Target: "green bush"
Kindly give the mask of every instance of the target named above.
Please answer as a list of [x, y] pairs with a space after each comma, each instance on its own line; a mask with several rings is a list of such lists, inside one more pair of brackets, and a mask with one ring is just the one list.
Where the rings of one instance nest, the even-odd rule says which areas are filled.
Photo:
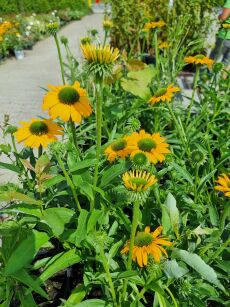
[[62, 0], [58, 1], [54, 0], [32, 0], [34, 1], [28, 0], [0, 0], [0, 14], [22, 13], [23, 12], [28, 13], [32, 12], [37, 13], [47, 13], [51, 11], [56, 9], [56, 10], [69, 8], [75, 10], [81, 10], [87, 7], [87, 1], [85, 0]]

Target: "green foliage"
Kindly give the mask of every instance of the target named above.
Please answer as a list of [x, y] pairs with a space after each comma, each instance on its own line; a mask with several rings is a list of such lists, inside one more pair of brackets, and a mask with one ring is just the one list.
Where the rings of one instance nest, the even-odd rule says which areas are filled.
[[[167, 31], [175, 25], [182, 16], [188, 19], [186, 25], [185, 22], [181, 29], [188, 40], [196, 39], [201, 37], [204, 38], [205, 34], [210, 26], [212, 20], [206, 16], [206, 13], [211, 11], [212, 9], [221, 5], [220, 1], [210, 0], [205, 1], [201, 0], [192, 1], [194, 0], [174, 0], [174, 5], [172, 10], [170, 10], [168, 5], [169, 1], [161, 0], [158, 1], [154, 0], [138, 1], [114, 0], [110, 2], [112, 6], [112, 18], [114, 22], [114, 27], [112, 33], [112, 40], [113, 44], [123, 49], [132, 54], [133, 53], [143, 51], [150, 53], [154, 51], [150, 47], [153, 38], [151, 34], [149, 40], [145, 46], [144, 50], [140, 47], [145, 39], [141, 31], [144, 27], [145, 23], [149, 21], [164, 20], [167, 24]], [[162, 41], [167, 40], [165, 31], [160, 31], [159, 35]]]
[[43, 13], [41, 14], [47, 13], [53, 10], [67, 9], [68, 8], [74, 10], [80, 10], [85, 9], [87, 5], [86, 1], [82, 0], [75, 1], [73, 0], [62, 0], [58, 1], [50, 0], [32, 0], [34, 1], [26, 0], [0, 0], [0, 14], [22, 13]]
[[[222, 65], [216, 70], [198, 66], [202, 76], [195, 81], [189, 98], [184, 91], [168, 94], [168, 100], [150, 104], [150, 98], [162, 89], [178, 86], [186, 55], [199, 51], [201, 38], [185, 42], [184, 30], [191, 21], [187, 16], [182, 16], [169, 28], [168, 37], [171, 45], [168, 50], [159, 51], [155, 41], [151, 42], [151, 48], [157, 55], [154, 64], [148, 65], [136, 59], [131, 59], [123, 52], [110, 77], [102, 81], [87, 73], [84, 65], [80, 66], [68, 47], [68, 40], [62, 39], [67, 56], [64, 63], [66, 84], [72, 85], [77, 79], [87, 91], [94, 112], [80, 124], [66, 123], [57, 118], [56, 122], [63, 128], [64, 135], [60, 141], [51, 143], [44, 153], [33, 148], [16, 149], [14, 132], [7, 116], [2, 126], [2, 143], [0, 147], [0, 156], [11, 160], [0, 164], [0, 169], [7, 169], [18, 174], [18, 183], [0, 186], [1, 215], [0, 234], [2, 241], [0, 252], [0, 305], [5, 306], [16, 305], [25, 307], [43, 304], [68, 307], [78, 306], [155, 307], [196, 307], [229, 305], [229, 227], [230, 209], [226, 184], [222, 192], [215, 189], [219, 174], [229, 174], [229, 71]], [[129, 156], [140, 144], [136, 137], [142, 128], [149, 134], [145, 143], [154, 147], [145, 151], [147, 162], [140, 171]], [[129, 145], [127, 156], [109, 160], [108, 152], [114, 154], [114, 141], [122, 139], [121, 145]], [[157, 178], [157, 182], [145, 190], [147, 178], [146, 171]], [[126, 249], [131, 249], [131, 241], [135, 246], [136, 257], [143, 257], [143, 265]], [[160, 146], [165, 150], [164, 143], [169, 144], [170, 153], [159, 154]], [[123, 174], [128, 171], [131, 177], [141, 173], [143, 178], [127, 179]], [[97, 141], [102, 123], [102, 144]], [[90, 37], [94, 43], [100, 38], [94, 35]], [[100, 121], [100, 102], [102, 102], [102, 121]], [[200, 152], [200, 160], [193, 157], [196, 152]], [[130, 43], [135, 42], [130, 35]], [[148, 158], [152, 153], [153, 161]], [[209, 78], [203, 78], [204, 72]], [[139, 6], [144, 4], [136, 1]]]

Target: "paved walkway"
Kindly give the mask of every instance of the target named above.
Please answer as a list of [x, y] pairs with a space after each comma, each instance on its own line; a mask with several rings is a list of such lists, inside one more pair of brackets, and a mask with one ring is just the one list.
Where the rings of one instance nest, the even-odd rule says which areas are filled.
[[[33, 117], [46, 114], [41, 111], [41, 107], [44, 91], [41, 87], [47, 87], [48, 84], [58, 85], [62, 83], [56, 47], [53, 38], [50, 37], [37, 43], [31, 51], [26, 51], [24, 60], [17, 60], [14, 58], [7, 59], [0, 67], [0, 124], [3, 123], [4, 114], [10, 115], [10, 123], [17, 125], [19, 121], [26, 121]], [[95, 28], [102, 34], [102, 28], [103, 14], [93, 14], [85, 17], [79, 21], [75, 21], [62, 28], [59, 34], [68, 37], [70, 49], [79, 60], [81, 57], [80, 43], [79, 45], [80, 38], [86, 35], [88, 30]], [[15, 173], [0, 168], [0, 184], [9, 181], [16, 181]], [[9, 162], [2, 156], [0, 156], [0, 162]], [[0, 133], [0, 145], [2, 136]]]
[[[44, 90], [40, 87], [47, 87], [47, 84], [57, 85], [62, 84], [56, 47], [52, 37], [46, 39], [39, 42], [34, 46], [33, 50], [25, 52], [25, 59], [21, 60], [17, 60], [14, 58], [10, 58], [0, 66], [0, 122], [2, 123], [4, 114], [9, 114], [11, 119], [11, 123], [16, 124], [21, 120], [26, 120], [37, 115], [45, 114], [41, 112], [42, 98], [44, 94]], [[79, 43], [79, 39], [87, 34], [87, 30], [94, 28], [98, 29], [99, 33], [102, 31], [102, 26], [103, 14], [95, 14], [84, 17], [82, 20], [73, 22], [62, 28], [59, 34], [68, 37], [70, 48], [77, 58], [80, 58], [81, 54]]]

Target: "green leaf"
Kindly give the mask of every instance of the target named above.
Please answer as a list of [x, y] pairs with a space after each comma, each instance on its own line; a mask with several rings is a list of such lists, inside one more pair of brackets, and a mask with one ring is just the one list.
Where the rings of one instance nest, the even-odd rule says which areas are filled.
[[89, 212], [83, 209], [82, 209], [78, 218], [78, 224], [77, 229], [75, 233], [75, 243], [77, 246], [82, 242], [80, 241], [84, 240], [87, 235], [87, 222], [89, 214]]
[[35, 200], [35, 199], [28, 196], [19, 192], [13, 191], [8, 191], [6, 192], [1, 192], [0, 195], [0, 201], [10, 202], [13, 201], [21, 201], [26, 203], [29, 204], [37, 205], [41, 206], [42, 204], [42, 202], [38, 200]]
[[226, 203], [224, 209], [220, 218], [220, 234], [222, 234], [225, 228], [225, 223], [226, 219], [230, 217], [230, 204]]
[[86, 159], [88, 160], [81, 161], [77, 161], [74, 167], [69, 170], [70, 172], [74, 172], [82, 169], [92, 167], [96, 164], [97, 160], [95, 159]]
[[13, 251], [7, 262], [5, 267], [4, 272], [6, 275], [10, 275], [17, 271], [21, 269], [26, 265], [29, 264], [34, 257], [37, 253], [41, 246], [42, 246], [49, 240], [49, 236], [46, 233], [37, 231], [36, 230], [32, 230], [30, 234], [22, 241], [17, 246]]
[[73, 217], [75, 213], [74, 211], [66, 208], [50, 208], [45, 210], [42, 219], [44, 221], [49, 225], [52, 230], [54, 235], [58, 237], [59, 236], [65, 231], [66, 224], [68, 224], [71, 220]]
[[93, 200], [94, 197], [93, 190], [92, 186], [87, 182], [83, 182], [78, 185], [78, 186], [80, 189], [81, 193], [85, 195], [89, 200]]
[[170, 218], [168, 212], [168, 211], [165, 204], [163, 204], [162, 207], [162, 220], [163, 234], [166, 234], [171, 228]]
[[50, 188], [55, 185], [66, 180], [65, 179], [62, 175], [59, 175], [61, 174], [57, 175], [53, 177], [50, 179], [45, 180], [43, 184], [46, 188]]
[[19, 292], [18, 290], [19, 298], [21, 303], [21, 307], [37, 307], [37, 305], [33, 297], [32, 293], [29, 293], [25, 295], [21, 290]]
[[100, 210], [95, 209], [90, 215], [87, 223], [87, 233], [88, 233], [95, 228], [95, 226], [100, 219], [100, 217], [104, 215], [104, 212]]
[[40, 276], [38, 277], [38, 281], [43, 282], [44, 282], [52, 276], [58, 272], [72, 265], [81, 261], [81, 258], [75, 249], [72, 249], [66, 252], [62, 252], [56, 255], [49, 260], [46, 264], [44, 270]]
[[192, 185], [193, 185], [193, 179], [190, 173], [184, 168], [180, 166], [174, 162], [171, 163], [172, 165], [176, 170], [180, 176]]
[[133, 271], [129, 270], [131, 271], [125, 271], [118, 274], [116, 278], [119, 279], [124, 279], [129, 278], [135, 276], [139, 275], [138, 274], [138, 273], [137, 271]]
[[174, 231], [177, 236], [179, 236], [178, 229], [179, 231], [179, 212], [176, 205], [176, 200], [172, 194], [170, 193], [168, 193], [166, 200], [166, 206], [167, 210], [170, 220], [170, 222]]
[[142, 70], [138, 71], [133, 71], [128, 73], [127, 78], [122, 78], [121, 81], [121, 85], [125, 91], [127, 91], [133, 94], [134, 95], [139, 97], [145, 100], [148, 100], [151, 96], [151, 92], [149, 87], [148, 86], [154, 76], [154, 68], [150, 66], [148, 66], [148, 67]]
[[216, 168], [215, 170], [214, 170], [202, 178], [199, 185], [197, 189], [197, 193], [200, 193], [202, 190], [207, 181], [214, 175], [217, 170]]
[[31, 289], [39, 294], [43, 297], [47, 299], [48, 299], [48, 295], [46, 293], [40, 286], [38, 281], [34, 279], [28, 274], [26, 270], [20, 270], [10, 275], [14, 278], [28, 286]]
[[112, 307], [112, 304], [109, 303], [103, 300], [97, 299], [88, 299], [90, 300], [86, 300], [76, 305], [75, 307]]
[[74, 289], [69, 297], [65, 303], [64, 307], [72, 307], [81, 302], [84, 298], [86, 294], [85, 288], [84, 285], [80, 285], [78, 286]]
[[42, 216], [41, 211], [36, 205], [31, 205], [25, 204], [21, 203], [23, 204], [16, 204], [9, 207], [11, 208], [7, 209], [2, 209], [1, 212], [4, 213], [10, 214], [15, 213], [20, 213], [22, 214], [35, 216], [39, 218]]
[[218, 279], [217, 276], [216, 272], [214, 271], [212, 267], [211, 267], [203, 261], [201, 257], [196, 254], [190, 253], [185, 250], [174, 249], [173, 254], [176, 257], [182, 260], [191, 267], [195, 270], [206, 280], [211, 283], [215, 285], [219, 288], [224, 291], [224, 287], [223, 286]]
[[108, 256], [108, 261], [110, 264], [110, 261], [117, 253], [120, 247], [123, 243], [121, 239], [120, 241], [119, 241], [114, 244], [113, 245], [109, 251]]
[[20, 169], [16, 166], [15, 165], [2, 162], [0, 162], [0, 168], [3, 169], [7, 169], [14, 172], [19, 173], [20, 173]]
[[110, 167], [109, 168], [109, 169], [103, 172], [103, 176], [102, 177], [100, 186], [101, 188], [106, 186], [107, 185], [115, 178], [116, 178], [126, 171], [130, 168], [130, 164], [125, 163], [127, 162], [122, 162], [119, 164], [114, 165]]
[[187, 273], [188, 271], [188, 270], [184, 268], [179, 266], [176, 260], [170, 260], [172, 261], [167, 260], [169, 261], [164, 262], [163, 267], [163, 269], [168, 278], [175, 278], [177, 279], [181, 277]]

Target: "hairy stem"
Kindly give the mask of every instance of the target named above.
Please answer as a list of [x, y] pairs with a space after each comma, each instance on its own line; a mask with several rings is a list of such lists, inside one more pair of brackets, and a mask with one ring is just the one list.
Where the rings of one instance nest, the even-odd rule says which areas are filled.
[[[126, 266], [127, 271], [131, 270], [132, 264], [132, 257], [134, 245], [135, 237], [138, 224], [139, 207], [139, 203], [137, 200], [134, 204], [133, 211], [133, 215], [131, 232], [129, 250], [128, 260], [127, 263], [127, 268]], [[122, 297], [123, 301], [125, 299], [126, 295], [128, 281], [129, 280], [125, 279], [123, 288]]]
[[61, 70], [62, 80], [63, 84], [65, 84], [64, 68], [62, 57], [60, 47], [59, 41], [56, 33], [54, 36], [54, 37], [58, 53], [59, 61]]
[[67, 182], [70, 187], [73, 194], [74, 199], [76, 204], [79, 211], [81, 210], [81, 207], [79, 202], [78, 197], [76, 193], [74, 185], [71, 179], [66, 170], [63, 162], [58, 154], [56, 154], [56, 156], [58, 163], [60, 167], [63, 172], [65, 178]]
[[104, 269], [106, 273], [107, 278], [111, 292], [112, 297], [114, 306], [116, 307], [118, 306], [116, 298], [116, 295], [112, 279], [109, 268], [108, 262], [104, 252], [104, 249], [101, 243], [99, 245], [101, 259], [103, 264]]
[[100, 82], [97, 84], [96, 91], [96, 132], [97, 136], [96, 143], [96, 157], [97, 161], [95, 166], [94, 175], [93, 185], [94, 189], [94, 198], [92, 202], [90, 208], [91, 212], [94, 208], [95, 202], [95, 189], [97, 186], [100, 159], [101, 149], [102, 128], [102, 102], [103, 98], [102, 96], [103, 84], [104, 83]]

